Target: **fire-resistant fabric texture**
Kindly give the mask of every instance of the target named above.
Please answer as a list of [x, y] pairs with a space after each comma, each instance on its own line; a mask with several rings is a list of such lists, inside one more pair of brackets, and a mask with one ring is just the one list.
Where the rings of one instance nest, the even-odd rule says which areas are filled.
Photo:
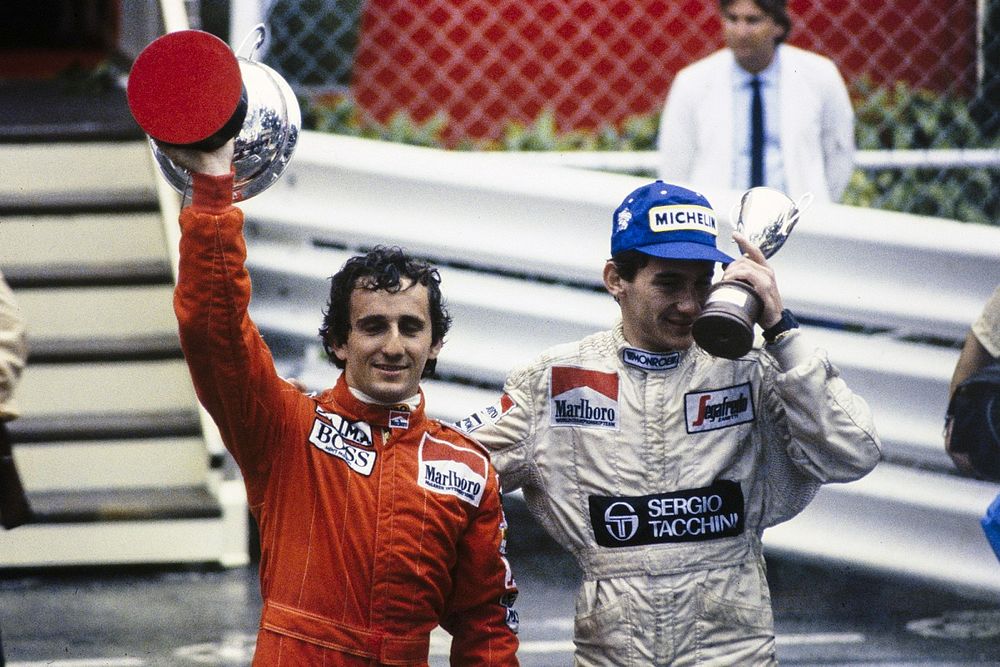
[[811, 349], [797, 330], [766, 352], [759, 349], [736, 361], [712, 357], [697, 347], [659, 355], [628, 346], [620, 322], [615, 329], [547, 350], [534, 363], [509, 374], [501, 402], [458, 424], [490, 449], [506, 490], [521, 488], [531, 513], [561, 545], [574, 554], [585, 579], [576, 598], [575, 665], [769, 665], [775, 662], [773, 620], [761, 543], [763, 529], [796, 516], [811, 500], [822, 483], [854, 480], [867, 474], [880, 459], [880, 445], [867, 404], [851, 392], [822, 351]]
[[261, 545], [260, 579], [264, 604], [254, 666], [353, 665], [427, 665], [429, 633], [439, 624], [452, 635], [452, 665], [516, 666], [516, 614], [511, 606], [517, 590], [504, 555], [506, 526], [496, 474], [484, 449], [457, 431], [425, 416], [422, 395], [419, 407], [369, 405], [354, 397], [341, 376], [336, 386], [312, 397], [303, 394], [276, 374], [270, 353], [247, 312], [252, 287], [246, 270], [242, 212], [230, 204], [232, 179], [195, 176], [193, 205], [181, 211], [180, 273], [174, 300], [182, 345], [199, 398], [219, 427], [223, 440], [243, 473], [251, 512], [259, 525]]

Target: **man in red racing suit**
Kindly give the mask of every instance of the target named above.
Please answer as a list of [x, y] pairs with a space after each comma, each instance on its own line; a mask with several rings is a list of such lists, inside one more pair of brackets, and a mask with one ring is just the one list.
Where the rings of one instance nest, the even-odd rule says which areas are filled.
[[[246, 269], [242, 211], [232, 206], [232, 177], [188, 155], [193, 175], [193, 204], [181, 212], [180, 270], [174, 301], [183, 350], [199, 398], [217, 424], [244, 477], [250, 509], [259, 526], [261, 545], [260, 573], [263, 609], [253, 665], [427, 665], [430, 632], [439, 624], [452, 635], [451, 662], [457, 665], [516, 665], [516, 587], [504, 556], [506, 527], [497, 477], [485, 451], [464, 435], [425, 416], [423, 394], [414, 383], [412, 400], [390, 405], [375, 402], [348, 383], [346, 371], [333, 388], [308, 397], [276, 374], [270, 353], [246, 311], [252, 290]], [[370, 289], [371, 299], [388, 298], [387, 292]], [[365, 290], [355, 287], [351, 303]], [[352, 328], [346, 337], [365, 336]]]

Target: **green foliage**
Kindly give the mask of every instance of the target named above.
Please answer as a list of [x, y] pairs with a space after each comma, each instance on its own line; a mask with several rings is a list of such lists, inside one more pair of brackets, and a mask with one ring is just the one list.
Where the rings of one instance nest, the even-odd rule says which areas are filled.
[[[451, 147], [463, 150], [542, 151], [564, 151], [579, 150], [594, 151], [651, 150], [655, 148], [658, 116], [653, 114], [630, 117], [618, 128], [607, 126], [592, 130], [560, 131], [557, 127], [554, 111], [546, 108], [530, 126], [514, 121], [506, 123], [498, 141], [464, 139]], [[416, 121], [402, 111], [398, 112], [385, 124], [361, 117], [355, 103], [344, 94], [319, 94], [299, 99], [303, 114], [303, 127], [318, 131], [418, 145], [444, 147], [446, 143], [443, 138], [448, 121], [446, 114], [439, 114], [422, 123]]]
[[360, 115], [354, 102], [346, 96], [337, 94], [325, 94], [299, 100], [303, 115], [303, 127], [318, 131], [427, 147], [439, 147], [443, 145], [442, 134], [447, 125], [447, 118], [445, 114], [438, 114], [423, 123], [414, 122], [404, 111], [397, 112], [384, 124], [364, 119]]
[[[977, 148], [1000, 148], [1000, 140], [985, 138], [969, 114], [967, 101], [916, 89], [900, 82], [891, 87], [877, 87], [867, 80], [855, 82], [853, 93], [856, 103], [856, 139], [859, 150]], [[844, 203], [1000, 226], [1000, 171], [994, 168], [915, 168], [905, 169], [855, 170], [844, 198]], [[507, 122], [498, 141], [463, 140], [450, 147], [464, 150], [543, 151], [655, 151], [659, 113], [633, 116], [617, 127], [605, 126], [595, 129], [559, 130], [554, 111], [546, 108], [531, 124]], [[443, 138], [449, 120], [442, 113], [420, 124], [401, 111], [383, 125], [360, 117], [355, 104], [345, 96], [319, 96], [302, 101], [304, 113], [303, 125], [309, 129], [424, 146], [446, 146]]]
[[[856, 100], [856, 139], [859, 150], [993, 148], [1000, 147], [1000, 141], [986, 139], [969, 114], [968, 101], [913, 88], [900, 81], [890, 88], [874, 86], [867, 78], [854, 83], [853, 95]], [[856, 171], [844, 197], [846, 203], [985, 224], [1000, 225], [1000, 170], [980, 168], [881, 169], [868, 172]]]
[[657, 115], [635, 116], [625, 119], [620, 129], [607, 125], [591, 130], [582, 129], [560, 132], [557, 128], [554, 110], [545, 109], [530, 127], [517, 122], [509, 122], [503, 130], [503, 137], [496, 149], [507, 151], [605, 151], [652, 150], [655, 146], [658, 119]]

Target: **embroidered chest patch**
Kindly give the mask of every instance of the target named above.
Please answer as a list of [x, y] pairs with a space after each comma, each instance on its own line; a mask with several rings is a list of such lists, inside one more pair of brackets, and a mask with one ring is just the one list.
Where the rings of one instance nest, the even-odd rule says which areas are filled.
[[550, 411], [550, 425], [557, 427], [572, 426], [617, 430], [619, 425], [618, 378], [617, 374], [576, 367], [560, 366], [551, 367]]
[[391, 429], [405, 430], [409, 428], [409, 424], [410, 412], [403, 410], [391, 410], [389, 413], [389, 417], [388, 424]]
[[596, 542], [601, 546], [611, 548], [667, 543], [703, 541], [735, 536], [742, 533], [745, 521], [744, 498], [738, 481], [718, 480], [708, 487], [642, 496], [588, 496], [588, 509]]
[[740, 385], [702, 392], [685, 394], [685, 407], [686, 429], [688, 434], [725, 428], [753, 421], [755, 417], [750, 383], [745, 383]]
[[308, 441], [321, 450], [344, 461], [352, 470], [366, 476], [370, 476], [375, 463], [377, 454], [375, 450], [370, 425], [364, 422], [353, 422], [346, 420], [338, 414], [322, 410], [317, 406], [317, 416], [314, 421]]
[[454, 424], [455, 427], [464, 432], [470, 434], [485, 426], [495, 424], [515, 406], [514, 401], [508, 394], [504, 393], [498, 402], [462, 419]]
[[418, 486], [433, 492], [454, 496], [476, 507], [480, 505], [487, 481], [489, 466], [487, 457], [474, 451], [437, 439], [425, 434], [418, 449]]
[[622, 359], [625, 364], [642, 370], [654, 371], [674, 369], [679, 365], [680, 355], [677, 351], [661, 354], [654, 353], [635, 348], [627, 347], [622, 350]]

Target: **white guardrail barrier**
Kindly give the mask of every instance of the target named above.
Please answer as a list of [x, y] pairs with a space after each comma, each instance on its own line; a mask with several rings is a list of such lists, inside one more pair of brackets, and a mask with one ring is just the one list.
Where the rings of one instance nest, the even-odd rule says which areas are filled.
[[[452, 421], [495, 401], [507, 371], [550, 345], [574, 339], [612, 324], [618, 309], [601, 288], [601, 269], [609, 251], [610, 214], [626, 194], [647, 181], [643, 178], [538, 163], [512, 154], [452, 152], [306, 132], [287, 171], [269, 191], [242, 204], [248, 219], [249, 265], [254, 281], [253, 316], [270, 343], [283, 370], [318, 388], [332, 383], [337, 371], [320, 358], [317, 335], [330, 277], [355, 251], [378, 244], [397, 244], [440, 264], [446, 298], [455, 322], [438, 364], [440, 378], [425, 385], [433, 413]], [[853, 389], [871, 403], [885, 447], [885, 461], [863, 481], [825, 487], [804, 514], [764, 534], [769, 551], [917, 578], [986, 598], [1000, 594], [1000, 564], [982, 535], [979, 520], [1000, 486], [957, 476], [943, 450], [941, 433], [949, 383], [961, 341], [1000, 278], [1000, 229], [840, 205], [816, 204], [806, 210], [790, 239], [772, 261], [787, 305], [805, 322], [810, 337], [827, 350]], [[706, 192], [726, 227], [739, 192]], [[721, 236], [723, 249], [735, 251], [727, 226]]]

